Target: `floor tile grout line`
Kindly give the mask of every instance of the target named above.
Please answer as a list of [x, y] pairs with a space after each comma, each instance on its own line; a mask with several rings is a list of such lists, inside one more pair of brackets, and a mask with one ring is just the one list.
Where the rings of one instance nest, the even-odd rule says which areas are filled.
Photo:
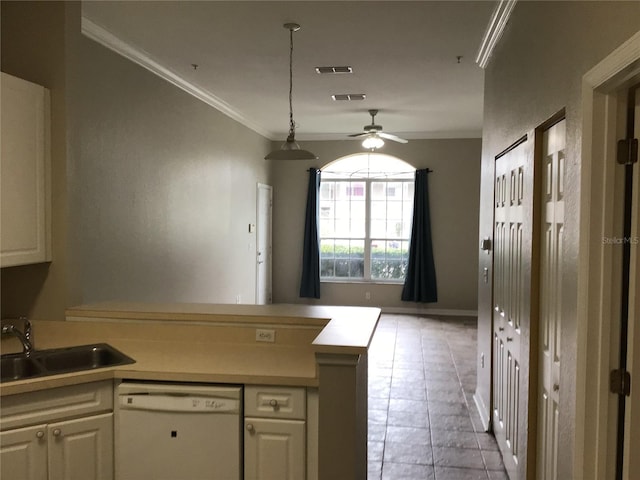
[[382, 458], [380, 464], [381, 466], [380, 471], [381, 479], [384, 469], [385, 460], [385, 455], [387, 447], [387, 433], [389, 424], [388, 420], [391, 403], [391, 385], [393, 382], [393, 372], [395, 365], [395, 358], [396, 346], [398, 339], [398, 319], [395, 322], [393, 349], [393, 351], [391, 356], [392, 360], [391, 377], [389, 388], [388, 398], [386, 412], [384, 434], [384, 438], [382, 452]]
[[[459, 369], [458, 364], [454, 355], [452, 353], [452, 358], [458, 381], [459, 386], [462, 391], [462, 395], [466, 407], [467, 415], [472, 426], [474, 430], [474, 435], [475, 441], [481, 456], [485, 470], [487, 470], [487, 465], [483, 454], [482, 453], [482, 446], [481, 446], [477, 436], [477, 432], [471, 415], [471, 407], [475, 408], [475, 406], [470, 405], [467, 399], [462, 381], [460, 377]], [[449, 341], [447, 338], [447, 344], [451, 353], [451, 346]]]
[[427, 416], [429, 428], [430, 445], [431, 457], [431, 464], [433, 465], [433, 469], [434, 479], [436, 478], [435, 459], [433, 449], [434, 444], [433, 439], [433, 431], [431, 423], [431, 412], [428, 406], [428, 389], [426, 379], [427, 370], [426, 372], [427, 365], [424, 354], [424, 344], [422, 335], [421, 334], [420, 347], [420, 355], [422, 360], [423, 368], [423, 374], [425, 378], [425, 397], [427, 400]]

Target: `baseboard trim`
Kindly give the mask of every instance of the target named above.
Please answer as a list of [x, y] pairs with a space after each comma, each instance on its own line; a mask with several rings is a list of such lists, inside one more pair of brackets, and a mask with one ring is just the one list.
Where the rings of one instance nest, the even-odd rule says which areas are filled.
[[490, 419], [489, 412], [482, 398], [476, 393], [474, 393], [473, 397], [475, 405], [479, 414], [485, 432], [490, 431]]
[[477, 310], [442, 309], [437, 309], [417, 307], [381, 307], [382, 313], [397, 314], [435, 315], [450, 316], [458, 316], [477, 317], [478, 313]]

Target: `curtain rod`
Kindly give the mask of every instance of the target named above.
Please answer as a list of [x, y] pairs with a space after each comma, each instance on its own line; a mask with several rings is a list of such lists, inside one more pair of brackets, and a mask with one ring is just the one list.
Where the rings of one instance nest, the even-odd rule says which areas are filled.
[[[400, 175], [404, 174], [413, 173], [414, 172], [393, 172], [389, 175]], [[335, 172], [327, 169], [326, 173], [331, 173], [335, 174], [346, 173], [344, 172]], [[434, 169], [426, 168], [427, 173], [435, 173]], [[322, 171], [322, 169], [315, 168], [311, 167], [308, 171], [314, 171], [312, 170]], [[416, 171], [418, 170], [420, 169], [416, 169]], [[381, 172], [379, 173], [383, 173], [385, 172]]]

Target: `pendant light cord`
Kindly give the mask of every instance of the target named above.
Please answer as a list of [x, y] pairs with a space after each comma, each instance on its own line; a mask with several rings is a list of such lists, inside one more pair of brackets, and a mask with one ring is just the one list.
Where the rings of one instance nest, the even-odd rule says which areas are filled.
[[293, 115], [292, 91], [293, 89], [293, 37], [294, 29], [290, 27], [290, 44], [289, 67], [289, 118], [290, 122], [289, 135], [286, 141], [294, 141], [295, 137], [295, 127]]

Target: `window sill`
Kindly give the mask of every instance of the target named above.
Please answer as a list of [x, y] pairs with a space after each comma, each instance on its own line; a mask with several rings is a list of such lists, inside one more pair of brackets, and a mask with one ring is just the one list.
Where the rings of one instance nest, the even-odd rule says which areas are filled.
[[401, 286], [404, 284], [404, 280], [398, 281], [392, 281], [370, 280], [343, 280], [335, 279], [325, 280], [321, 279], [319, 283], [330, 284], [350, 284], [373, 285], [396, 285]]

